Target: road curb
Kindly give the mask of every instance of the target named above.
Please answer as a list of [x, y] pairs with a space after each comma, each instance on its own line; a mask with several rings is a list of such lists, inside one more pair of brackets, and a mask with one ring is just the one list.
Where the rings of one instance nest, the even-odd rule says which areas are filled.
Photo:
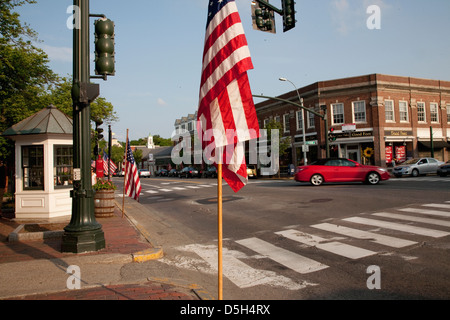
[[[152, 238], [149, 233], [141, 224], [128, 214], [124, 207], [124, 211], [123, 213], [127, 218], [135, 227], [140, 233], [149, 243], [152, 247], [152, 248], [137, 252], [131, 254], [133, 262], [142, 262], [159, 259], [163, 257], [163, 251], [162, 247], [157, 244]], [[115, 199], [115, 203], [121, 212], [123, 210]]]
[[201, 300], [216, 300], [215, 297], [210, 294], [210, 293], [200, 286], [196, 284], [190, 283], [184, 280], [176, 279], [163, 278], [153, 277], [148, 277], [147, 280], [149, 281], [162, 283], [170, 285], [177, 287], [181, 287], [187, 289], [188, 289], [195, 293], [197, 297]]
[[139, 263], [151, 260], [155, 260], [159, 259], [163, 256], [163, 252], [162, 248], [153, 248], [149, 249], [134, 253], [130, 254], [132, 255], [133, 262], [139, 262]]

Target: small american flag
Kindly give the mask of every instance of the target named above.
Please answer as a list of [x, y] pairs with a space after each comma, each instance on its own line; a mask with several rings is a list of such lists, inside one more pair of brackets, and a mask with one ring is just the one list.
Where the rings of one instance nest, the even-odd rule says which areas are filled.
[[[103, 164], [104, 174], [107, 175], [109, 174], [108, 165], [108, 160], [109, 158], [105, 151], [103, 151]], [[111, 159], [110, 161], [110, 166], [111, 172], [115, 172], [117, 170], [117, 166], [115, 164]]]
[[223, 176], [226, 181], [235, 192], [239, 191], [247, 182], [244, 142], [259, 137], [259, 127], [249, 82], [247, 71], [253, 67], [247, 42], [236, 4], [234, 0], [210, 0], [205, 40], [199, 100], [198, 121], [198, 132], [201, 137], [208, 131], [213, 131], [211, 140], [207, 142], [203, 141], [203, 147], [214, 148], [214, 159], [216, 163], [222, 154]]
[[127, 140], [127, 148], [125, 166], [125, 193], [130, 197], [138, 201], [141, 189], [140, 181], [138, 171], [133, 155], [129, 142]]

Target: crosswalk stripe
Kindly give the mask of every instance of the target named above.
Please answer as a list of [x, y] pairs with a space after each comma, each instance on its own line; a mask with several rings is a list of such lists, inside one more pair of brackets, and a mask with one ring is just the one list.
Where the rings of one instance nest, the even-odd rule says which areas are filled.
[[422, 206], [428, 207], [439, 208], [446, 209], [450, 209], [450, 204], [437, 204], [433, 203], [431, 204], [423, 204]]
[[328, 268], [328, 266], [303, 256], [296, 254], [292, 252], [279, 247], [273, 245], [265, 241], [261, 240], [257, 238], [250, 238], [241, 240], [235, 242], [246, 247], [262, 255], [299, 273], [303, 274], [318, 271], [323, 269]]
[[160, 190], [159, 188], [159, 191], [166, 192], [170, 192], [173, 190], [169, 189], [165, 189], [161, 188]]
[[416, 244], [416, 242], [412, 241], [389, 236], [384, 235], [347, 227], [340, 225], [336, 225], [328, 223], [323, 223], [319, 224], [313, 225], [310, 227], [313, 227], [322, 230], [339, 234], [363, 240], [370, 240], [370, 241], [378, 244], [396, 248], [400, 248]]
[[[255, 269], [241, 261], [235, 256], [237, 252], [233, 250], [224, 249], [223, 256], [223, 273], [225, 277], [239, 287], [244, 288], [260, 285], [280, 286], [292, 290], [297, 290], [305, 288], [307, 286], [314, 286], [315, 284], [307, 282], [297, 283], [285, 277], [270, 271]], [[178, 248], [180, 249], [189, 251], [195, 253], [208, 263], [211, 268], [216, 272], [218, 269], [217, 246], [194, 245], [196, 244]], [[187, 263], [185, 262], [180, 265], [192, 265], [192, 263]]]
[[276, 232], [276, 234], [281, 235], [289, 239], [311, 246], [316, 247], [322, 250], [327, 251], [339, 255], [352, 259], [357, 259], [369, 256], [376, 254], [376, 252], [346, 244], [334, 241], [329, 242], [327, 239], [290, 229], [291, 230], [280, 231], [282, 232]]
[[148, 190], [146, 191], [145, 192], [145, 193], [156, 194], [158, 193], [158, 191], [152, 190]]
[[176, 190], [180, 190], [181, 191], [182, 190], [186, 190], [186, 188], [180, 187], [174, 187], [171, 189]]
[[354, 217], [350, 218], [346, 218], [342, 220], [355, 223], [363, 224], [385, 228], [400, 231], [427, 236], [435, 238], [444, 237], [450, 235], [450, 233], [438, 230], [436, 230], [407, 225], [396, 223], [378, 220], [364, 218], [358, 217]]
[[438, 225], [443, 226], [450, 227], [450, 221], [441, 220], [437, 219], [425, 218], [407, 215], [398, 214], [383, 212], [378, 212], [371, 215], [377, 216], [391, 218], [403, 220], [408, 221], [419, 222], [429, 224]]
[[450, 217], [450, 212], [441, 211], [437, 210], [424, 209], [414, 208], [404, 208], [400, 209], [396, 209], [399, 211], [405, 212], [420, 213], [418, 214], [433, 215], [446, 217]]

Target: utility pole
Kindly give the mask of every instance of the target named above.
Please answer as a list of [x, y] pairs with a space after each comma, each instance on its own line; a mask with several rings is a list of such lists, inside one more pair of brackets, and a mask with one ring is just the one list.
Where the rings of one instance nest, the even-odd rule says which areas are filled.
[[72, 89], [73, 109], [73, 120], [74, 176], [73, 191], [71, 191], [72, 203], [72, 216], [69, 225], [65, 227], [62, 244], [62, 252], [79, 253], [97, 251], [105, 248], [105, 240], [102, 226], [96, 221], [94, 211], [94, 192], [92, 188], [91, 173], [90, 116], [90, 104], [99, 96], [99, 84], [90, 84], [90, 66], [89, 59], [90, 55], [89, 36], [89, 0], [73, 0], [74, 8], [77, 8], [75, 19], [79, 19], [73, 30], [73, 85]]

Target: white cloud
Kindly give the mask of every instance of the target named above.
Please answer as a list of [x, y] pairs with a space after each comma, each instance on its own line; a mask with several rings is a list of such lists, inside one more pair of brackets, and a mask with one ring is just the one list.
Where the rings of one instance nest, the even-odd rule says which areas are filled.
[[73, 56], [73, 52], [72, 48], [64, 47], [55, 47], [43, 44], [38, 44], [38, 46], [46, 52], [50, 60], [54, 61], [65, 62], [72, 62]]
[[166, 106], [167, 104], [162, 98], [158, 98], [157, 100], [157, 104], [161, 106]]

